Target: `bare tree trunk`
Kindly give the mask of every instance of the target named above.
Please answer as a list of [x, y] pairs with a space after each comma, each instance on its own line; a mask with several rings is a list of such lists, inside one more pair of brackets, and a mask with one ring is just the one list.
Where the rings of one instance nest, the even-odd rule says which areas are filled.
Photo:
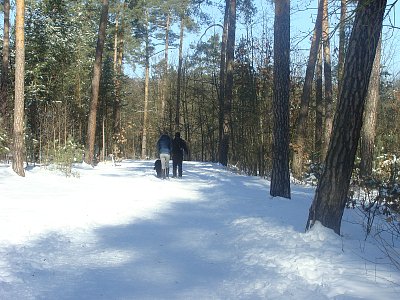
[[[114, 83], [114, 91], [115, 95], [113, 101], [113, 106], [112, 131], [113, 134], [112, 139], [112, 152], [115, 156], [119, 153], [117, 141], [118, 137], [120, 123], [119, 122], [120, 105], [119, 92], [118, 63], [118, 55], [119, 49], [118, 51], [119, 37], [119, 16], [122, 12], [118, 12], [116, 15], [115, 25], [114, 40], [114, 54], [113, 61]], [[103, 114], [103, 120], [102, 124], [103, 132], [103, 161], [104, 159], [105, 151], [106, 147], [105, 142], [105, 117]]]
[[340, 234], [341, 221], [345, 206], [358, 143], [359, 142], [363, 113], [371, 72], [382, 27], [383, 17], [386, 5], [386, 0], [360, 0], [357, 6], [354, 25], [350, 39], [349, 48], [347, 52], [342, 88], [333, 127], [332, 136], [330, 142], [323, 173], [319, 181], [313, 202], [310, 209], [306, 228], [312, 227], [317, 220], [324, 226], [333, 229], [336, 233]]
[[316, 114], [315, 118], [314, 149], [315, 156], [314, 159], [316, 163], [321, 163], [322, 151], [323, 124], [323, 83], [322, 74], [323, 70], [322, 63], [323, 58], [322, 51], [322, 45], [320, 45], [318, 55], [316, 69]]
[[290, 190], [289, 150], [289, 105], [290, 83], [290, 0], [275, 1], [274, 49], [274, 86], [273, 109], [274, 114], [273, 143], [273, 162], [271, 180], [270, 195], [274, 197], [278, 196], [291, 199]]
[[[122, 65], [124, 45], [124, 11], [127, 5], [125, 1], [122, 9], [119, 13], [116, 19], [115, 37], [114, 44], [114, 75], [115, 95], [113, 109], [113, 152], [116, 157], [121, 154], [121, 138], [122, 140], [121, 131], [121, 85]], [[121, 24], [119, 28], [119, 18], [121, 19]]]
[[340, 96], [343, 77], [344, 70], [345, 56], [345, 34], [347, 7], [347, 0], [341, 0], [341, 11], [339, 27], [339, 44], [338, 65], [338, 96], [339, 94]]
[[372, 175], [376, 131], [377, 109], [380, 98], [379, 94], [380, 80], [380, 71], [381, 51], [382, 37], [380, 37], [376, 52], [375, 58], [369, 83], [365, 106], [365, 109], [363, 117], [363, 124], [361, 134], [360, 153], [361, 157], [360, 170], [361, 177], [367, 178]]
[[147, 56], [146, 60], [145, 73], [145, 77], [144, 98], [144, 108], [143, 125], [142, 146], [141, 159], [145, 159], [147, 155], [147, 136], [148, 116], [148, 107], [149, 87], [149, 70], [150, 68], [149, 63], [149, 59]]
[[99, 94], [103, 52], [106, 34], [106, 28], [108, 20], [108, 14], [109, 0], [103, 0], [102, 9], [99, 27], [98, 38], [97, 42], [95, 58], [93, 70], [92, 85], [92, 92], [90, 108], [87, 134], [87, 138], [85, 156], [85, 162], [88, 164], [93, 164], [94, 154], [94, 150], [96, 131], [96, 123], [98, 103]]
[[8, 113], [8, 98], [9, 64], [10, 64], [9, 60], [10, 52], [9, 45], [10, 38], [9, 40], [10, 17], [10, 0], [4, 0], [4, 22], [3, 39], [2, 62], [1, 76], [0, 97], [0, 126], [7, 127], [9, 111]]
[[317, 17], [315, 25], [313, 37], [311, 45], [308, 63], [306, 71], [305, 80], [301, 97], [300, 110], [296, 123], [296, 136], [294, 144], [293, 154], [292, 171], [294, 176], [299, 179], [302, 179], [303, 175], [304, 160], [306, 155], [305, 151], [306, 137], [307, 132], [306, 129], [309, 107], [309, 103], [311, 96], [312, 85], [320, 41], [322, 29], [323, 0], [320, 0], [319, 3]]
[[229, 16], [229, 12], [230, 8], [229, 9], [228, 1], [226, 0], [223, 31], [221, 45], [220, 69], [219, 79], [220, 77], [219, 98], [218, 96], [219, 102], [219, 115], [218, 113], [219, 121], [219, 128], [218, 137], [219, 143], [218, 156], [218, 160], [221, 161], [222, 154], [223, 122], [223, 114], [224, 104], [226, 100], [225, 97], [226, 75], [226, 52], [228, 33]]
[[148, 108], [149, 86], [149, 78], [150, 60], [149, 37], [148, 29], [147, 14], [146, 16], [146, 22], [145, 51], [145, 75], [144, 98], [144, 106], [143, 121], [142, 140], [141, 159], [145, 159], [147, 155], [147, 137], [148, 115]]
[[168, 53], [169, 49], [169, 39], [170, 21], [171, 15], [170, 17], [170, 12], [168, 12], [166, 21], [165, 40], [164, 61], [165, 59], [164, 66], [163, 75], [163, 79], [161, 95], [161, 110], [160, 114], [161, 120], [160, 120], [164, 128], [166, 124], [165, 110], [166, 102], [166, 98], [168, 86], [168, 65], [169, 67], [168, 61], [169, 57]]
[[236, 20], [236, 0], [226, 0], [226, 5], [229, 5], [228, 24], [227, 42], [226, 49], [226, 73], [225, 96], [225, 100], [223, 104], [223, 126], [221, 143], [220, 148], [220, 156], [219, 161], [223, 166], [227, 166], [228, 162], [228, 158], [231, 126], [231, 108], [233, 97], [233, 79], [234, 57], [235, 42]]
[[330, 47], [328, 11], [328, 0], [323, 0], [323, 7], [322, 30], [324, 66], [325, 90], [325, 124], [324, 139], [324, 143], [323, 160], [326, 155], [330, 137], [332, 129], [333, 117], [333, 112], [332, 79], [331, 62]]
[[15, 42], [15, 93], [14, 116], [13, 148], [13, 159], [12, 168], [18, 175], [23, 177], [25, 176], [24, 163], [24, 86], [25, 64], [24, 24], [25, 3], [24, 0], [16, 0], [16, 18], [15, 31], [16, 29], [15, 37], [16, 41]]
[[[183, 74], [184, 90], [184, 94], [182, 106], [183, 106], [183, 126], [185, 135], [185, 139], [190, 145], [191, 141], [191, 129], [190, 124], [191, 124], [188, 119], [190, 114], [189, 113], [189, 107], [188, 105], [190, 101], [189, 101], [188, 97], [189, 97], [187, 92], [188, 90], [188, 82], [185, 70], [185, 67], [184, 70]], [[189, 151], [188, 155], [189, 161], [190, 159], [190, 153]]]
[[180, 129], [180, 112], [181, 92], [182, 73], [183, 57], [183, 47], [184, 21], [184, 17], [182, 14], [180, 22], [180, 34], [179, 55], [178, 69], [177, 80], [177, 88], [176, 109], [175, 124], [175, 128], [178, 132]]

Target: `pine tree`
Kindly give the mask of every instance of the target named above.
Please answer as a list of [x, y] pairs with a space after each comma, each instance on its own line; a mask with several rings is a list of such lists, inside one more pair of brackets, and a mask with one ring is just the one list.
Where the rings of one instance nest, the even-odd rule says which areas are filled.
[[15, 31], [16, 29], [15, 37], [16, 41], [15, 42], [15, 91], [14, 120], [13, 143], [13, 159], [12, 168], [17, 174], [23, 177], [25, 176], [24, 163], [24, 157], [25, 159], [24, 150], [24, 85], [25, 63], [25, 52], [24, 29], [25, 5], [25, 0], [16, 0], [16, 16]]
[[341, 221], [345, 206], [358, 143], [361, 129], [363, 112], [372, 68], [381, 31], [386, 4], [386, 0], [360, 0], [356, 10], [355, 20], [345, 61], [343, 84], [334, 121], [333, 129], [323, 173], [318, 183], [314, 199], [310, 209], [306, 228], [312, 227], [317, 220], [324, 226], [333, 229], [336, 233], [340, 234]]
[[9, 79], [9, 57], [10, 51], [9, 47], [10, 43], [9, 40], [10, 18], [10, 0], [4, 0], [4, 20], [3, 39], [2, 62], [1, 72], [0, 87], [0, 128], [4, 128], [7, 127], [9, 111], [8, 113], [8, 91], [9, 83], [8, 85]]
[[88, 164], [93, 164], [94, 160], [94, 151], [96, 131], [96, 123], [100, 82], [102, 63], [102, 59], [104, 46], [106, 35], [106, 28], [108, 20], [108, 12], [109, 0], [103, 0], [97, 43], [96, 50], [95, 59], [93, 69], [91, 102], [90, 107], [88, 125], [86, 146], [85, 155], [85, 162]]
[[[225, 63], [221, 65], [221, 69], [225, 68], [224, 76], [222, 78], [225, 82], [220, 86], [224, 86], [224, 90], [222, 96], [220, 105], [222, 126], [220, 142], [219, 161], [223, 166], [227, 166], [228, 162], [229, 147], [231, 131], [231, 113], [233, 97], [233, 83], [234, 61], [235, 38], [236, 26], [236, 0], [226, 0], [226, 14], [224, 28], [227, 28], [226, 38]], [[224, 52], [224, 49], [220, 50]]]
[[273, 129], [273, 161], [270, 192], [271, 196], [278, 196], [290, 199], [290, 182], [289, 159], [289, 103], [290, 81], [290, 0], [275, 1], [275, 15], [274, 38], [274, 87], [273, 110], [274, 114]]

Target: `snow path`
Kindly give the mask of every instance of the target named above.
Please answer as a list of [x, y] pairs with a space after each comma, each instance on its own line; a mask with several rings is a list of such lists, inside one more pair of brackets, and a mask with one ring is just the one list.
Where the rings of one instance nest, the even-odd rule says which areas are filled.
[[[400, 291], [400, 272], [392, 268], [370, 244], [362, 241], [362, 233], [349, 223], [344, 224], [344, 239], [321, 226], [316, 226], [311, 232], [303, 233], [314, 189], [301, 186], [292, 186], [292, 200], [269, 197], [269, 182], [260, 178], [233, 174], [212, 163], [184, 162], [184, 178], [163, 181], [155, 178], [151, 161], [124, 161], [118, 167], [103, 163], [95, 168], [79, 165], [80, 178], [67, 178], [40, 168], [29, 169], [25, 178], [16, 177], [8, 166], [0, 166], [0, 299], [393, 299]], [[353, 218], [354, 211], [346, 211], [346, 219]]]

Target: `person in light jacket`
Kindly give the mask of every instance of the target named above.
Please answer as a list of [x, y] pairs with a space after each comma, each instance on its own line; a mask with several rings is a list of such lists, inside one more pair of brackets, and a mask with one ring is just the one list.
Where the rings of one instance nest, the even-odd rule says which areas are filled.
[[162, 172], [161, 177], [164, 179], [169, 176], [169, 164], [170, 156], [172, 148], [172, 142], [167, 132], [164, 132], [160, 137], [157, 143], [157, 148], [158, 150], [161, 163]]

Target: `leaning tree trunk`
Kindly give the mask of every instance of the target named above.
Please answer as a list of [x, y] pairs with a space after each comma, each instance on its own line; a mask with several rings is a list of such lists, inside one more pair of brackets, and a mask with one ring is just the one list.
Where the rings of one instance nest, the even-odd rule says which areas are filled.
[[225, 96], [225, 100], [223, 104], [222, 123], [222, 135], [220, 149], [220, 154], [219, 161], [223, 166], [227, 166], [228, 162], [228, 157], [230, 137], [231, 125], [231, 108], [233, 97], [233, 79], [234, 57], [235, 42], [236, 20], [236, 0], [226, 0], [226, 5], [229, 5], [228, 22], [227, 44], [226, 47], [226, 73]]
[[363, 124], [361, 133], [360, 154], [361, 158], [360, 169], [360, 175], [366, 179], [372, 175], [374, 147], [375, 143], [376, 130], [377, 108], [379, 102], [380, 72], [381, 50], [382, 37], [381, 37], [378, 44], [368, 89], [363, 118]]
[[12, 169], [20, 176], [25, 176], [24, 165], [23, 167], [24, 159], [24, 85], [25, 63], [24, 25], [24, 19], [25, 5], [24, 0], [16, 0], [16, 16], [15, 51], [15, 88], [14, 121], [13, 144], [13, 158]]
[[274, 49], [274, 86], [273, 109], [274, 116], [273, 127], [273, 153], [271, 182], [270, 193], [271, 196], [278, 196], [290, 199], [290, 182], [289, 159], [289, 104], [290, 82], [290, 0], [275, 1]]
[[10, 17], [10, 0], [4, 0], [4, 20], [3, 39], [2, 62], [1, 72], [0, 95], [0, 126], [7, 127], [8, 129], [8, 114], [9, 116], [8, 107], [8, 98], [9, 64], [9, 39]]
[[362, 124], [363, 111], [373, 64], [382, 26], [383, 17], [386, 5], [386, 0], [361, 0], [357, 6], [354, 25], [351, 36], [347, 53], [343, 81], [343, 86], [340, 96], [337, 111], [335, 116], [332, 134], [323, 173], [319, 181], [313, 202], [310, 208], [307, 224], [307, 229], [313, 226], [316, 221], [321, 222], [323, 226], [333, 229], [339, 235], [341, 222], [345, 206], [358, 143]]
[[102, 59], [103, 52], [106, 34], [106, 28], [108, 20], [108, 12], [109, 0], [103, 0], [101, 16], [100, 21], [96, 51], [94, 65], [93, 69], [91, 102], [90, 106], [87, 136], [85, 156], [85, 162], [88, 164], [93, 164], [94, 154], [94, 150], [96, 130], [96, 124], [98, 103], [100, 82], [101, 75]]
[[313, 81], [315, 68], [321, 36], [322, 28], [322, 16], [323, 0], [320, 0], [318, 10], [312, 42], [311, 44], [309, 58], [306, 70], [306, 74], [301, 97], [300, 110], [296, 123], [296, 134], [295, 141], [293, 144], [293, 154], [292, 171], [294, 176], [299, 179], [302, 179], [303, 175], [304, 159], [306, 154], [305, 151], [307, 128], [307, 121]]

